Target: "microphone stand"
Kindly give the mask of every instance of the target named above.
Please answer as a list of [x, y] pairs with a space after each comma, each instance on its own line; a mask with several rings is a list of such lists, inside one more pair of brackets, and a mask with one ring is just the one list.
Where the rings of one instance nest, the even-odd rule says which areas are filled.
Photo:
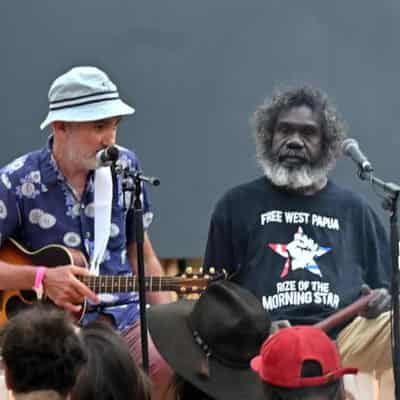
[[368, 181], [372, 184], [384, 191], [386, 195], [382, 204], [382, 207], [390, 212], [390, 240], [392, 267], [391, 287], [392, 305], [391, 327], [392, 349], [393, 371], [395, 391], [395, 396], [396, 400], [400, 400], [400, 327], [399, 294], [399, 239], [398, 216], [398, 200], [400, 192], [400, 186], [390, 182], [385, 182], [373, 175], [371, 171], [364, 171], [360, 169], [358, 174], [360, 179]]
[[[142, 182], [146, 182], [158, 187], [161, 181], [157, 178], [144, 176], [141, 171], [130, 170], [129, 167], [123, 168], [117, 164], [116, 169], [116, 173], [122, 173], [123, 176], [122, 185], [124, 196], [124, 209], [131, 209], [133, 197], [134, 199], [133, 209], [134, 215], [133, 222], [135, 229], [135, 238], [137, 250], [138, 272], [138, 284], [140, 317], [141, 335], [142, 361], [143, 370], [148, 374], [149, 368], [148, 339], [147, 332], [146, 299], [146, 294], [143, 245], [144, 243], [143, 208], [141, 199], [142, 189]], [[131, 192], [130, 205], [126, 208], [125, 197], [126, 192]]]

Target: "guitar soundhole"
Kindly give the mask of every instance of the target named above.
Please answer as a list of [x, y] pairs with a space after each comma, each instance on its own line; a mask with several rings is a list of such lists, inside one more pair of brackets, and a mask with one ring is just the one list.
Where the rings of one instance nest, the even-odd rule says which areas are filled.
[[6, 314], [8, 319], [19, 312], [29, 307], [37, 300], [35, 291], [30, 290], [20, 290], [20, 296], [12, 296], [7, 300], [6, 307]]
[[21, 290], [20, 293], [24, 300], [28, 302], [32, 302], [36, 300], [37, 300], [36, 294], [35, 291], [31, 290]]
[[6, 311], [7, 319], [9, 319], [16, 314], [21, 311], [31, 306], [33, 304], [27, 304], [21, 301], [21, 299], [17, 296], [13, 296], [8, 299], [6, 306]]

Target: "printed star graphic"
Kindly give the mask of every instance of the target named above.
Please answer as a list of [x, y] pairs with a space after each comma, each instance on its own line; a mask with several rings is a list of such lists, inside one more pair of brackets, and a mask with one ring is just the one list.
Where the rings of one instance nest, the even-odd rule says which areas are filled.
[[292, 271], [299, 269], [305, 269], [314, 274], [322, 276], [321, 272], [318, 265], [315, 260], [330, 251], [332, 248], [320, 246], [304, 234], [300, 226], [297, 231], [294, 235], [294, 240], [287, 244], [283, 244], [269, 243], [268, 245], [272, 250], [286, 259], [283, 269], [280, 276], [282, 278], [288, 274], [290, 266], [291, 266]]

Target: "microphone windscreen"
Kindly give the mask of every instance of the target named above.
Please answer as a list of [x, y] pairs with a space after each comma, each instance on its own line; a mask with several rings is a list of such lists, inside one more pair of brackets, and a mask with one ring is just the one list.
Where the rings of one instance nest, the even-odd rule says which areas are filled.
[[359, 148], [358, 142], [355, 139], [351, 138], [347, 138], [342, 142], [341, 149], [343, 154], [345, 155], [349, 155], [350, 149], [354, 147]]
[[117, 147], [116, 146], [112, 146], [108, 148], [108, 156], [110, 161], [116, 161], [119, 157], [119, 151]]

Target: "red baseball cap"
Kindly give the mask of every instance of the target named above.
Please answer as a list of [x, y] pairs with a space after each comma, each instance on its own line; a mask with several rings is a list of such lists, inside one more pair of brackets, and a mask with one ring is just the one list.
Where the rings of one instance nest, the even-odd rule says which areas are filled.
[[[278, 331], [267, 339], [262, 345], [260, 354], [251, 360], [251, 368], [260, 375], [261, 380], [265, 381], [272, 385], [287, 388], [297, 388], [323, 385], [336, 380], [346, 374], [357, 374], [357, 368], [342, 368], [338, 351], [333, 341], [320, 329], [310, 326], [296, 326], [282, 329]], [[313, 361], [319, 363], [323, 374], [318, 376], [306, 377], [302, 376], [302, 369], [305, 361]]]

